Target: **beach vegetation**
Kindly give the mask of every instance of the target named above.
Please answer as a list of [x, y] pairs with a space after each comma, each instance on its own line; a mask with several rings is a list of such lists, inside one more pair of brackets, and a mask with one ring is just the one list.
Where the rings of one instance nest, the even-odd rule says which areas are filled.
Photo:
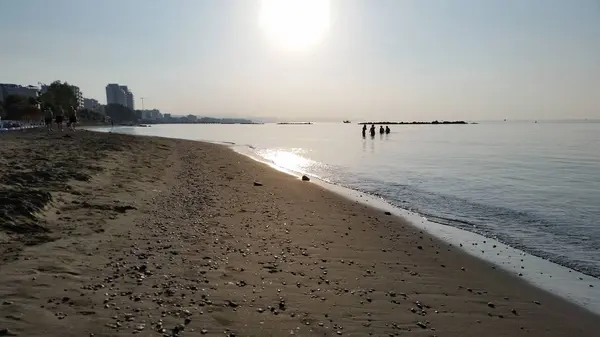
[[34, 97], [30, 97], [19, 95], [8, 95], [4, 100], [2, 107], [0, 112], [2, 119], [11, 120], [35, 120], [41, 118], [41, 112], [38, 106], [38, 100]]
[[65, 111], [69, 111], [71, 107], [75, 107], [78, 105], [77, 98], [75, 91], [72, 86], [66, 82], [54, 81], [48, 86], [46, 91], [40, 95], [39, 99], [41, 103], [52, 108], [54, 110], [61, 108]]

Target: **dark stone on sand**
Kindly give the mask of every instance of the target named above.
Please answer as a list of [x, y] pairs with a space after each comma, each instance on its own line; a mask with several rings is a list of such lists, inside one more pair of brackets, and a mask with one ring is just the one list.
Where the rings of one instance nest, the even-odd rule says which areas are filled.
[[0, 330], [0, 336], [17, 336], [17, 333], [13, 332], [7, 328], [3, 328], [1, 329]]
[[427, 329], [427, 325], [425, 324], [426, 323], [420, 322], [415, 323], [418, 324], [416, 325], [424, 329]]
[[263, 186], [263, 184], [259, 182], [256, 182], [256, 181], [252, 184], [255, 186]]
[[489, 302], [487, 303], [488, 307], [493, 308], [495, 308], [495, 304], [491, 302]]
[[302, 181], [310, 181], [310, 178], [308, 176], [304, 175], [302, 177]]
[[386, 210], [385, 215], [391, 215], [391, 212], [387, 211]]

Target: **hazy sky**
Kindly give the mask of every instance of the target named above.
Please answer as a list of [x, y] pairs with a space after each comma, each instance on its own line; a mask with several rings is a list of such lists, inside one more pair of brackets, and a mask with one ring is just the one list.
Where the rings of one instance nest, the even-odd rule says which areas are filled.
[[2, 1], [0, 9], [0, 83], [34, 84], [61, 79], [80, 86], [85, 96], [106, 102], [105, 84], [115, 82], [128, 85], [136, 96], [136, 107], [141, 108], [140, 97], [145, 97], [145, 107], [180, 114], [243, 116], [273, 116], [285, 119], [307, 120], [316, 118], [409, 120], [450, 119], [480, 120], [509, 118], [516, 119], [600, 118], [600, 0], [332, 0], [330, 4], [330, 27], [319, 43], [303, 50], [289, 50], [269, 39], [259, 24], [260, 0], [20, 0]]

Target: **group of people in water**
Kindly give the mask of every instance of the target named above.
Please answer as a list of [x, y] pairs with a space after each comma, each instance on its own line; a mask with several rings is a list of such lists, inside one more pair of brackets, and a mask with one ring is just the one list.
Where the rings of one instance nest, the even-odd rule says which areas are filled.
[[44, 113], [44, 119], [45, 125], [48, 131], [53, 131], [53, 124], [55, 121], [57, 128], [63, 131], [63, 123], [66, 122], [67, 128], [73, 131], [75, 130], [75, 125], [77, 122], [77, 114], [76, 109], [72, 106], [69, 108], [67, 113], [65, 113], [64, 109], [60, 106], [56, 109], [56, 113], [49, 105], [43, 109]]
[[[385, 129], [382, 124], [379, 129], [379, 134], [381, 135], [385, 134], [389, 134], [391, 131], [389, 127], [386, 124]], [[376, 133], [376, 128], [374, 124], [371, 124], [369, 131], [371, 137], [374, 137]], [[367, 127], [366, 123], [365, 125], [364, 123], [362, 130], [362, 136], [365, 137], [366, 137]]]

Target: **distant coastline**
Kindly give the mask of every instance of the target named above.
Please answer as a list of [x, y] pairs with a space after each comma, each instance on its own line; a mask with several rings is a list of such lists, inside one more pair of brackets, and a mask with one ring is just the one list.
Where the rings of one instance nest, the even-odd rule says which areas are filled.
[[416, 122], [418, 121], [408, 122], [388, 122], [390, 121], [384, 122], [361, 122], [357, 124], [361, 125], [368, 124], [389, 125], [435, 125], [462, 124], [470, 124], [464, 121], [439, 121], [435, 120], [437, 121], [426, 122], [422, 121]]

